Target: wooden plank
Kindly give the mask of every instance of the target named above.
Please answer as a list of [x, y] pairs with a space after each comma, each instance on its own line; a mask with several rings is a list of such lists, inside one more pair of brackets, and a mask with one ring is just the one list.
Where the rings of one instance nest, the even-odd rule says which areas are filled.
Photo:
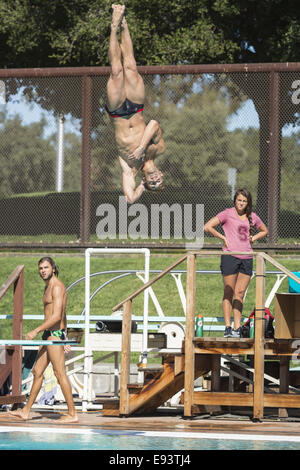
[[5, 355], [6, 353], [5, 362], [5, 363], [0, 365], [0, 388], [1, 388], [7, 379], [11, 372], [12, 368], [12, 356], [11, 351], [7, 351], [6, 349]]
[[196, 355], [205, 354], [215, 355], [216, 354], [235, 354], [246, 355], [244, 354], [250, 355], [254, 355], [254, 347], [250, 348], [241, 348], [237, 346], [233, 346], [229, 344], [227, 345], [222, 345], [213, 347], [209, 345], [207, 346], [204, 345], [200, 347], [201, 346], [196, 346], [194, 350], [194, 351]]
[[253, 419], [263, 419], [264, 395], [264, 329], [265, 299], [265, 261], [261, 254], [258, 254], [256, 260], [256, 283], [255, 328], [254, 353], [254, 367], [255, 371], [254, 376], [254, 388]]
[[199, 378], [198, 377], [207, 373], [212, 370], [212, 357], [208, 355], [204, 356], [204, 355], [195, 356], [195, 378]]
[[8, 290], [14, 283], [24, 269], [24, 265], [20, 265], [15, 268], [15, 269], [11, 274], [6, 281], [0, 288], [0, 301], [5, 294]]
[[132, 300], [141, 293], [161, 278], [175, 267], [183, 262], [187, 257], [187, 255], [185, 255], [182, 257], [160, 273], [151, 280], [145, 284], [144, 285], [113, 308], [112, 310], [115, 311], [119, 310], [127, 301]]
[[[289, 391], [289, 358], [285, 357], [281, 357], [283, 358], [280, 358], [280, 365], [279, 378], [280, 386], [279, 390], [281, 394], [285, 393], [286, 395]], [[278, 414], [280, 418], [284, 418], [288, 417], [288, 414], [286, 408], [279, 408], [278, 413]]]
[[[118, 399], [111, 399], [107, 401], [103, 401], [103, 405], [102, 412], [101, 411], [102, 416], [118, 416], [120, 415], [119, 406], [120, 404]], [[96, 402], [101, 404], [101, 400], [100, 400]]]
[[274, 337], [280, 339], [284, 339], [291, 338], [292, 336], [291, 320], [290, 309], [284, 315], [284, 310], [286, 310], [286, 302], [284, 302], [284, 306], [280, 305], [286, 299], [278, 297], [277, 293], [275, 294], [274, 305], [275, 327]]
[[10, 395], [3, 395], [5, 396], [0, 396], [0, 404], [9, 404], [20, 403], [24, 403], [26, 400], [26, 395], [14, 395], [16, 396]]
[[[198, 355], [200, 356], [195, 357], [195, 374], [198, 370], [202, 370], [207, 369], [207, 373], [210, 369], [211, 371], [212, 364], [211, 366], [212, 362], [211, 357], [206, 357], [202, 356]], [[180, 373], [185, 371], [185, 354], [177, 355], [177, 353], [174, 357], [174, 374], [175, 376], [179, 374]]]
[[193, 403], [197, 405], [212, 405], [235, 406], [253, 406], [253, 393], [243, 393], [231, 392], [233, 393], [225, 392], [204, 392], [200, 391], [198, 392], [194, 391], [194, 399]]
[[[194, 404], [199, 405], [212, 405], [235, 406], [243, 407], [244, 406], [253, 406], [253, 393], [240, 393], [234, 392], [230, 393], [226, 392], [204, 392], [200, 391], [198, 392], [194, 392]], [[264, 407], [284, 408], [300, 408], [300, 395], [284, 394], [264, 394]]]
[[127, 385], [127, 387], [130, 393], [139, 393], [144, 386], [144, 385], [145, 384], [141, 383], [135, 382], [137, 383], [131, 383]]
[[264, 253], [259, 253], [259, 255], [276, 267], [289, 277], [293, 279], [295, 281], [300, 284], [300, 278], [298, 277], [290, 271], [284, 266], [275, 260], [270, 256], [263, 252]]
[[140, 365], [138, 365], [138, 371], [148, 373], [157, 373], [162, 372], [164, 368], [162, 364], [147, 364], [146, 367], [142, 364]]
[[192, 410], [194, 387], [194, 363], [195, 359], [194, 354], [194, 345], [193, 340], [195, 333], [195, 307], [196, 285], [196, 255], [189, 253], [187, 257], [187, 268], [186, 291], [186, 318], [185, 341], [185, 372], [184, 387], [185, 391], [184, 402], [184, 413], [185, 417], [192, 416]]
[[204, 249], [200, 251], [190, 251], [191, 254], [198, 256], [199, 255], [200, 256], [215, 255], [213, 256], [220, 255], [251, 255], [255, 256], [256, 254], [255, 252], [251, 252], [231, 251], [232, 252], [227, 251], [225, 252], [221, 250], [212, 251], [214, 250], [204, 250]]
[[252, 338], [233, 338], [227, 337], [229, 338], [219, 337], [213, 337], [209, 336], [211, 337], [194, 337], [194, 344], [205, 343], [213, 344], [217, 343], [232, 344], [245, 345], [245, 347], [253, 345], [254, 341]]
[[290, 408], [300, 408], [300, 397], [299, 395], [289, 394], [284, 394], [278, 393], [280, 394], [265, 394], [264, 397], [264, 406], [267, 407]]
[[[195, 354], [229, 354], [254, 355], [254, 342], [252, 339], [240, 338], [242, 339], [234, 338], [221, 338], [216, 342], [214, 337], [212, 340], [209, 338], [194, 338], [195, 350]], [[299, 346], [298, 342], [292, 339], [282, 339], [278, 340], [270, 339], [264, 339], [264, 350], [265, 356], [290, 356], [294, 355]], [[183, 344], [183, 351], [184, 349], [184, 342]]]
[[299, 348], [299, 341], [294, 339], [278, 339], [274, 338], [276, 339], [265, 339], [265, 356], [272, 355], [280, 357], [287, 356], [291, 356], [296, 355], [297, 357], [297, 352]]
[[213, 355], [212, 358], [212, 362], [211, 381], [211, 388], [212, 392], [216, 392], [220, 390], [220, 369], [221, 359], [221, 355]]
[[101, 411], [102, 416], [108, 417], [106, 416], [112, 416], [116, 417], [120, 416], [120, 414], [119, 409], [112, 409], [108, 408], [106, 409], [102, 409], [102, 413]]
[[124, 308], [122, 326], [122, 344], [121, 363], [120, 386], [120, 415], [129, 415], [129, 394], [127, 386], [129, 381], [130, 367], [130, 356], [131, 334], [132, 301], [130, 299], [125, 303]]
[[193, 341], [195, 345], [195, 354], [247, 354], [253, 354], [254, 348], [254, 340], [249, 338], [235, 338], [213, 337], [209, 337], [197, 338], [195, 337]]
[[185, 365], [185, 356], [181, 354], [182, 355], [178, 356], [176, 355], [174, 359], [174, 374], [175, 376], [184, 371]]
[[[22, 265], [16, 267], [14, 271], [0, 289], [0, 299], [4, 296], [10, 287], [14, 284], [13, 311], [13, 340], [22, 340], [23, 308], [24, 278], [24, 266]], [[12, 396], [20, 396], [22, 391], [21, 389], [22, 377], [22, 350], [21, 346], [16, 346], [12, 352]]]
[[278, 339], [300, 338], [300, 295], [295, 293], [276, 293], [275, 296], [274, 308], [275, 316], [275, 338]]
[[[13, 319], [13, 338], [17, 340], [23, 339], [22, 338], [23, 304], [24, 278], [24, 266], [18, 266], [11, 275], [1, 289], [0, 298], [4, 296], [10, 286], [14, 283], [14, 289], [13, 306], [14, 310]], [[12, 352], [12, 395], [19, 396], [21, 395], [22, 367], [22, 351], [21, 346], [16, 346]]]

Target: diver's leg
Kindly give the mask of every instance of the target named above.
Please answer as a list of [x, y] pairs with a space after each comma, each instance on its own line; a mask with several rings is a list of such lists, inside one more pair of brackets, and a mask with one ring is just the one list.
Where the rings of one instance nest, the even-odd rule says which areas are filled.
[[126, 97], [124, 82], [124, 76], [121, 55], [121, 49], [120, 47], [117, 33], [123, 16], [125, 7], [120, 5], [112, 5], [113, 9], [109, 47], [109, 59], [111, 67], [111, 71], [107, 86], [108, 106], [110, 110], [114, 110], [121, 106]]
[[136, 62], [134, 55], [134, 51], [132, 42], [127, 22], [125, 16], [122, 21], [121, 28], [121, 47], [123, 58], [123, 64], [125, 79], [125, 83], [126, 97], [131, 101], [135, 103], [143, 104], [144, 102], [145, 93], [144, 82], [141, 76], [138, 72]]

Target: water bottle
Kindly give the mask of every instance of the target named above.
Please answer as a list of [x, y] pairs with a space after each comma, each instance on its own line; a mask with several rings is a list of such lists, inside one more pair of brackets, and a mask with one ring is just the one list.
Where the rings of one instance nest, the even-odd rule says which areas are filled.
[[196, 318], [196, 329], [195, 336], [198, 337], [203, 337], [203, 316], [199, 315], [197, 315]]
[[255, 334], [255, 321], [254, 317], [250, 319], [250, 338], [254, 338]]

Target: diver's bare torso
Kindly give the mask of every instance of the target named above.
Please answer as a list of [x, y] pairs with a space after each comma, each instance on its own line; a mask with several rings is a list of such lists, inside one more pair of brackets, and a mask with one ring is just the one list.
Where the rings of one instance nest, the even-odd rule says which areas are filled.
[[65, 329], [67, 328], [66, 311], [67, 298], [67, 294], [64, 284], [56, 278], [52, 276], [51, 282], [45, 288], [43, 297], [44, 311], [45, 321], [49, 320], [53, 316], [54, 310], [53, 287], [59, 287], [63, 292], [61, 319], [57, 323], [51, 327], [51, 330]]
[[113, 119], [115, 130], [115, 137], [118, 148], [119, 154], [126, 162], [128, 157], [128, 156], [132, 154], [136, 149], [139, 145], [143, 136], [146, 127], [145, 122], [141, 113], [137, 113], [126, 119], [120, 118]]

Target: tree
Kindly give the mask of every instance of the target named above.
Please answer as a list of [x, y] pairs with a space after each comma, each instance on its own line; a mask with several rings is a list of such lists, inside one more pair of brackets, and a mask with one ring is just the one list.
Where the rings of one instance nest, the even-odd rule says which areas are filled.
[[[55, 176], [57, 135], [45, 137], [45, 130], [47, 123], [44, 118], [39, 122], [28, 125], [23, 125], [20, 117], [17, 114], [14, 118], [4, 120], [0, 127], [0, 149], [1, 161], [0, 194], [4, 196], [23, 193], [53, 191], [55, 190]], [[65, 138], [65, 170], [64, 189], [67, 191], [76, 191], [80, 190], [80, 174], [81, 152], [80, 139], [73, 134], [66, 133]]]
[[55, 150], [51, 145], [49, 139], [45, 139], [43, 133], [46, 123], [45, 119], [37, 123], [34, 123], [29, 126], [23, 126], [19, 116], [15, 116], [14, 118], [7, 121], [1, 126], [0, 133], [0, 147], [1, 163], [0, 192], [4, 195], [27, 193], [54, 189], [53, 184], [55, 180]]

